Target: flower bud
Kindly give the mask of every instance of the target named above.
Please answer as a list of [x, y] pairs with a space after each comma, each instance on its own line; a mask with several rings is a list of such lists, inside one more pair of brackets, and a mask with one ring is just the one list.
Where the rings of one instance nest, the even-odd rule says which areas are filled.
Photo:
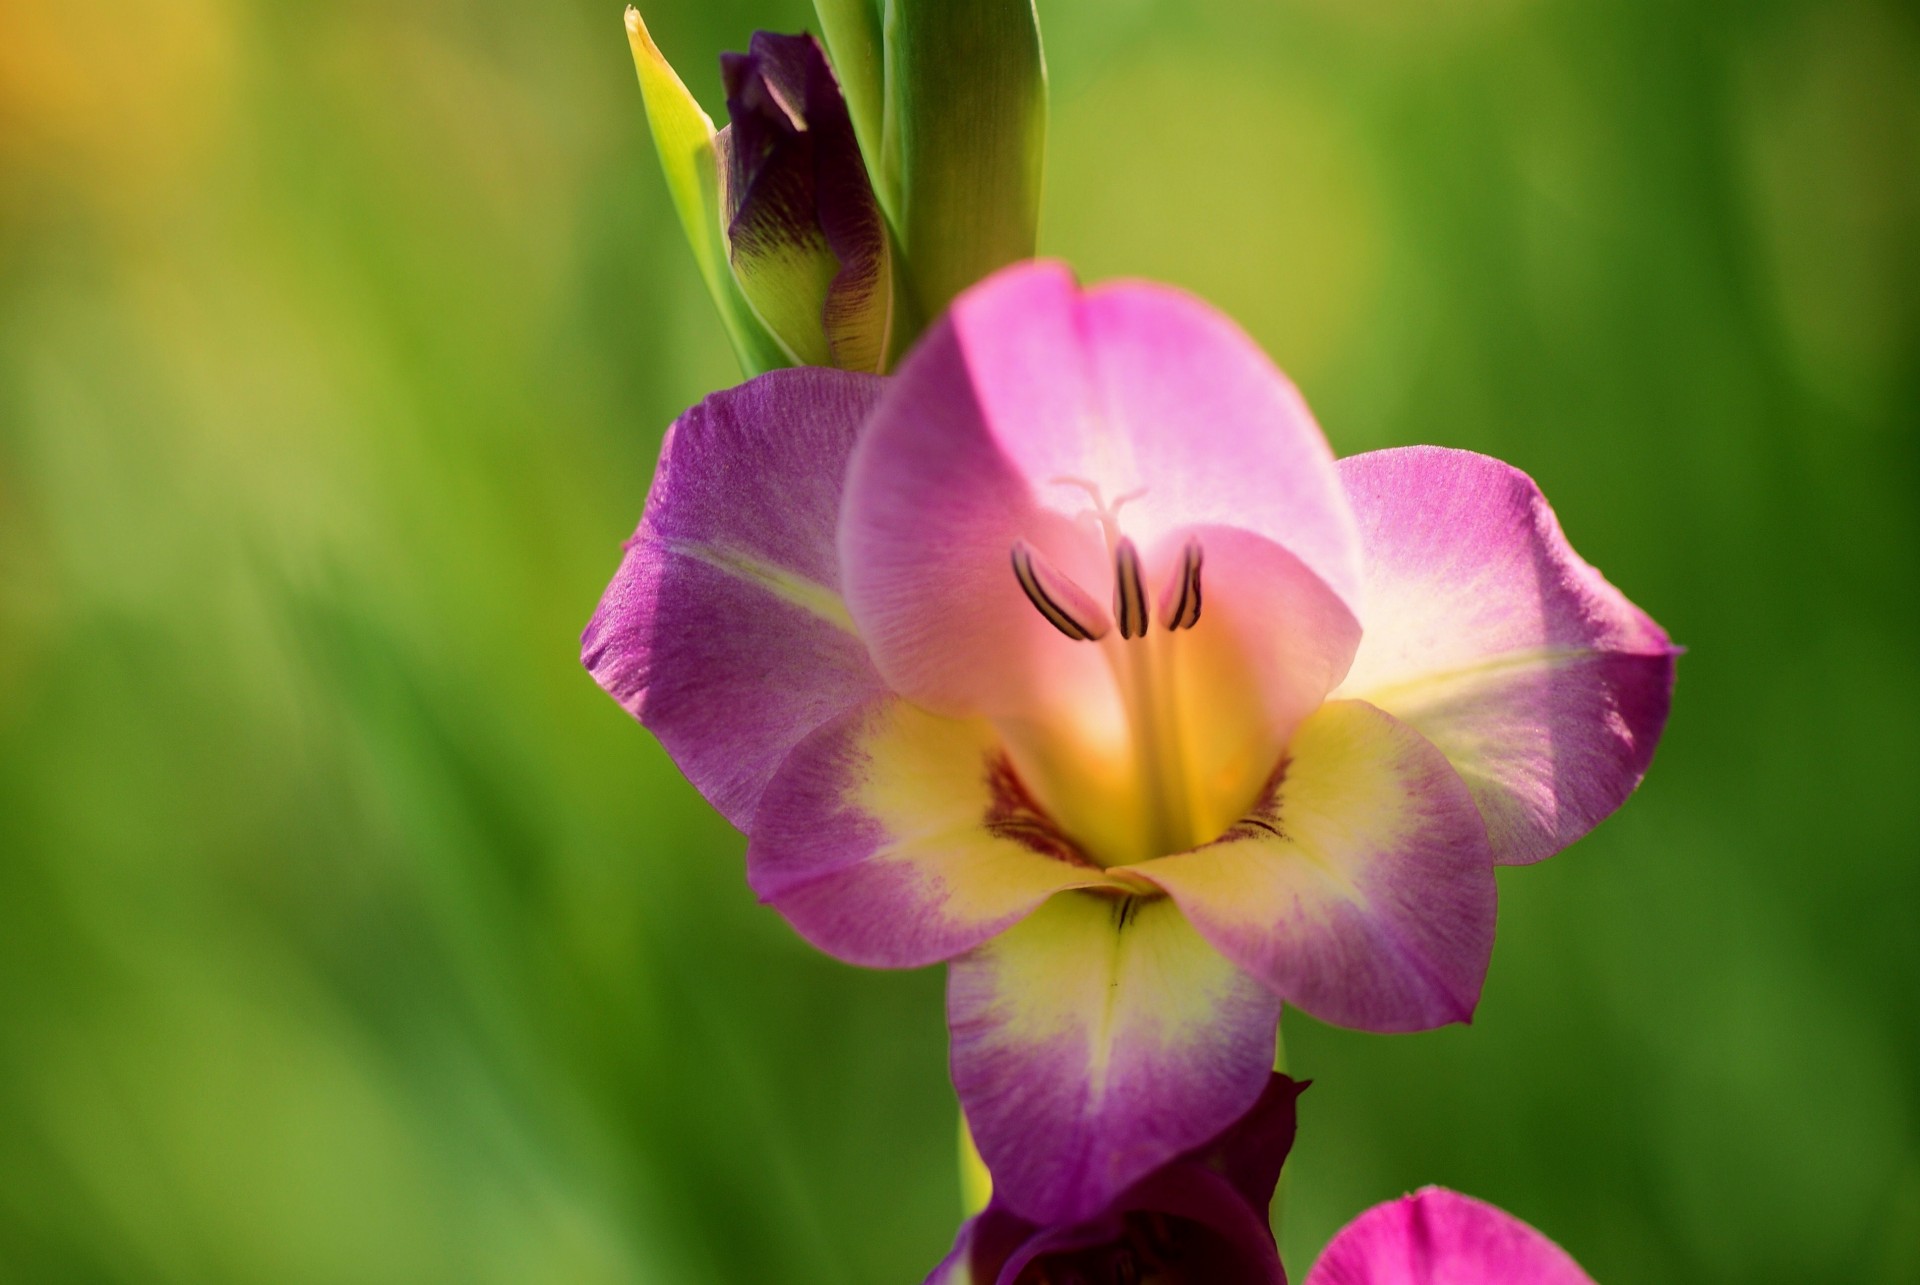
[[763, 324], [796, 363], [879, 372], [886, 358], [893, 312], [888, 232], [868, 177], [845, 100], [822, 49], [812, 36], [758, 32], [744, 54], [724, 54], [721, 60], [730, 123], [714, 140], [721, 167], [729, 262], [741, 291]]

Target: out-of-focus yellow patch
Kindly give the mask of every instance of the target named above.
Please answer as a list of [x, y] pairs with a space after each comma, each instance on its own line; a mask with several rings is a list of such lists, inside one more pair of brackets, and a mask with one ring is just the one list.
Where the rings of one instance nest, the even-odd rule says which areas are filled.
[[12, 169], [40, 170], [60, 185], [116, 212], [136, 213], [182, 180], [228, 115], [234, 57], [233, 16], [224, 0], [171, 0], [164, 4], [104, 7], [42, 0], [0, 0], [0, 201], [25, 190]]

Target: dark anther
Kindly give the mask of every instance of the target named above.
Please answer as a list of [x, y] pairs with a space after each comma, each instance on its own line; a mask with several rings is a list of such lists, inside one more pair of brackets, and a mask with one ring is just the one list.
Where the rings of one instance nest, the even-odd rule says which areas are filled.
[[1105, 636], [1111, 625], [1102, 609], [1073, 582], [1053, 568], [1037, 550], [1023, 540], [1015, 542], [1011, 550], [1012, 568], [1022, 591], [1044, 619], [1066, 637], [1076, 641], [1093, 641]]
[[1176, 575], [1164, 590], [1161, 615], [1165, 626], [1170, 631], [1192, 628], [1198, 623], [1201, 611], [1201, 584], [1202, 550], [1198, 540], [1189, 540], [1183, 549]]
[[1144, 636], [1148, 627], [1148, 611], [1138, 551], [1130, 539], [1122, 538], [1115, 549], [1116, 581], [1114, 595], [1114, 615], [1122, 638], [1132, 639]]

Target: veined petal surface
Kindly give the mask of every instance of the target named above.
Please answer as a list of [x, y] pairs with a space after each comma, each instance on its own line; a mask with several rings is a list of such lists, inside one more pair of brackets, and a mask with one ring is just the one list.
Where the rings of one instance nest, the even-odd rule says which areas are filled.
[[935, 716], [896, 698], [882, 698], [821, 727], [793, 751], [765, 794], [750, 834], [748, 882], [813, 944], [847, 962], [878, 967], [916, 967], [951, 958], [1011, 926], [1058, 890], [1112, 883], [1058, 835], [1021, 786], [990, 723]]
[[653, 731], [694, 785], [733, 825], [748, 829], [762, 791], [790, 750], [818, 726], [885, 691], [841, 601], [834, 537], [844, 471], [860, 423], [873, 404], [882, 381], [875, 377], [817, 369], [774, 371], [692, 407], [669, 429], [643, 519], [582, 639], [582, 661], [602, 687]]
[[1198, 937], [1169, 899], [1078, 891], [1061, 893], [1011, 929], [952, 962], [948, 994], [952, 1076], [979, 1150], [995, 1177], [995, 1200], [1036, 1223], [1069, 1222], [1089, 1217], [1154, 1168], [1219, 1133], [1257, 1101], [1268, 1077], [1280, 1000]]
[[1486, 820], [1497, 861], [1507, 865], [1535, 862], [1572, 843], [1620, 805], [1644, 776], [1667, 717], [1677, 653], [1664, 631], [1573, 551], [1545, 499], [1528, 476], [1495, 459], [1463, 451], [1415, 446], [1348, 457], [1340, 463], [1341, 477], [1360, 523], [1365, 562], [1362, 644], [1339, 694], [1368, 700], [1414, 727], [1441, 749], [1466, 781]]
[[1304, 1285], [1594, 1285], [1591, 1277], [1559, 1246], [1531, 1226], [1496, 1207], [1443, 1188], [1431, 1187], [1367, 1210], [1335, 1235], [1309, 1274]]
[[1204, 938], [1287, 1000], [1325, 1021], [1375, 1031], [1412, 1031], [1468, 1019], [1477, 1001], [1493, 942], [1497, 890], [1484, 826], [1465, 787], [1439, 752], [1409, 727], [1361, 701], [1330, 702], [1300, 726], [1266, 798], [1217, 842], [1195, 850], [1121, 869], [1165, 888]]

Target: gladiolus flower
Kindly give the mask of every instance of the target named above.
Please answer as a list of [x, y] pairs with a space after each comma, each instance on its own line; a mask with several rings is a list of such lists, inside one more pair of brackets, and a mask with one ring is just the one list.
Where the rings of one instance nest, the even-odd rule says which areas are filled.
[[1426, 447], [1373, 452], [1338, 463], [1294, 388], [1230, 322], [1189, 296], [1144, 283], [1081, 290], [1059, 265], [1011, 267], [965, 294], [888, 379], [821, 370], [778, 371], [702, 402], [672, 428], [641, 525], [583, 640], [583, 661], [604, 688], [653, 730], [698, 789], [748, 836], [748, 881], [814, 945], [854, 964], [903, 968], [948, 960], [953, 1083], [1007, 1208], [1040, 1224], [1079, 1220], [1243, 1114], [1263, 1090], [1282, 1000], [1333, 1023], [1379, 1031], [1419, 1030], [1470, 1016], [1494, 940], [1495, 865], [1535, 862], [1573, 841], [1622, 802], [1645, 771], [1667, 713], [1675, 653], [1661, 630], [1574, 553], [1532, 481], [1486, 456]]
[[1335, 1235], [1308, 1276], [1305, 1285], [1594, 1285], [1592, 1279], [1564, 1250], [1534, 1228], [1491, 1205], [1443, 1188], [1431, 1187], [1368, 1210]]
[[952, 1252], [929, 1277], [926, 1285], [1054, 1285], [1068, 1281], [1091, 1285], [1285, 1285], [1286, 1279], [1268, 1220], [1268, 1207], [1295, 1133], [1295, 1101], [1306, 1085], [1274, 1073], [1254, 1107], [1213, 1141], [1173, 1159], [1120, 1193], [1093, 1217], [1058, 1225], [1035, 1225], [995, 1200], [962, 1227]]

